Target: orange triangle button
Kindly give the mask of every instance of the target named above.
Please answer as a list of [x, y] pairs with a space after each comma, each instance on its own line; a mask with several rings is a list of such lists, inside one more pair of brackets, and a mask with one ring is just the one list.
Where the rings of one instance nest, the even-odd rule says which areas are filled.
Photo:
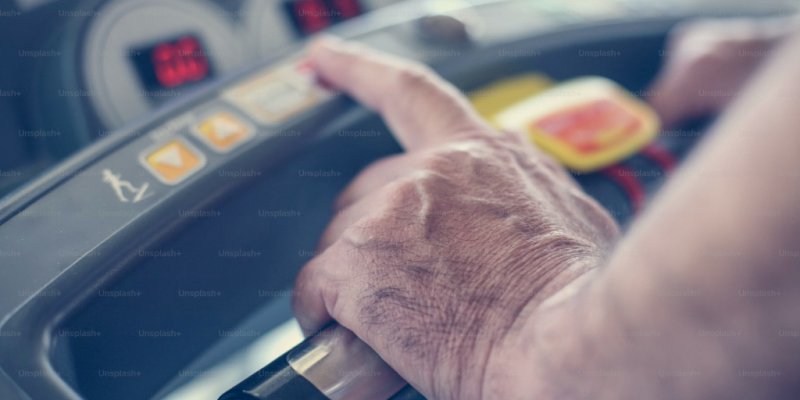
[[222, 111], [209, 115], [193, 128], [194, 135], [207, 145], [211, 149], [220, 153], [225, 153], [230, 151], [252, 138], [254, 133], [254, 128], [240, 118], [229, 112]]
[[184, 140], [180, 139], [175, 139], [165, 144], [144, 152], [140, 160], [145, 168], [149, 170], [154, 176], [164, 183], [171, 185], [179, 183], [204, 166], [206, 161], [203, 154]]

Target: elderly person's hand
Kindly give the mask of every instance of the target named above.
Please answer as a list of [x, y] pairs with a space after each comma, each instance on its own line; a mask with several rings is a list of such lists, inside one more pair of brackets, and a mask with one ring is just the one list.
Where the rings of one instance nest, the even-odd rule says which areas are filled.
[[645, 399], [790, 398], [797, 393], [800, 341], [794, 340], [799, 327], [800, 277], [797, 258], [800, 233], [800, 166], [797, 104], [800, 100], [800, 35], [780, 48], [715, 127], [707, 140], [621, 240], [616, 240], [617, 228], [607, 214], [575, 185], [561, 168], [512, 133], [500, 134], [482, 123], [456, 90], [422, 67], [356, 47], [334, 42], [318, 42], [309, 50], [312, 63], [325, 80], [381, 113], [407, 152], [369, 166], [340, 197], [337, 214], [321, 241], [323, 252], [305, 267], [298, 278], [295, 301], [297, 316], [306, 333], [314, 331], [333, 318], [359, 336], [415, 387], [430, 399]]
[[796, 21], [794, 17], [777, 17], [760, 19], [709, 19], [688, 22], [678, 26], [670, 36], [665, 54], [666, 64], [653, 86], [648, 92], [652, 104], [658, 112], [666, 126], [674, 126], [688, 119], [705, 116], [719, 112], [727, 106], [763, 62], [783, 40], [796, 30]]
[[396, 371], [431, 399], [481, 399], [485, 376], [492, 375], [490, 359], [493, 351], [517, 331], [513, 327], [555, 293], [600, 264], [617, 238], [618, 228], [606, 212], [577, 186], [562, 168], [517, 134], [497, 132], [482, 121], [456, 89], [422, 66], [330, 39], [316, 42], [308, 49], [311, 63], [324, 80], [380, 113], [407, 152], [378, 161], [364, 170], [339, 197], [336, 214], [321, 241], [321, 253], [303, 269], [296, 283], [295, 312], [305, 332], [310, 334], [332, 319], [347, 327], [378, 352]]

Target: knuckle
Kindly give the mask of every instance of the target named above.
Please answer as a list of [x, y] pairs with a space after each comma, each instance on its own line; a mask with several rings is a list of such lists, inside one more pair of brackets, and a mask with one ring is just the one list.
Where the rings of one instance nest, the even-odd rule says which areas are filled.
[[368, 216], [361, 219], [343, 231], [341, 238], [345, 245], [352, 250], [373, 256], [377, 256], [404, 249], [402, 243], [409, 238], [416, 223], [423, 204], [421, 180], [415, 177], [411, 177], [400, 181], [393, 182], [385, 191], [383, 204], [380, 209]]
[[486, 160], [494, 149], [488, 145], [488, 139], [481, 137], [465, 138], [457, 142], [431, 152], [423, 159], [423, 169], [435, 173], [442, 173], [457, 172], [474, 163]]
[[341, 244], [337, 242], [333, 244], [327, 249], [320, 254], [311, 259], [300, 271], [296, 280], [296, 288], [300, 291], [326, 291], [331, 290], [336, 291], [342, 282], [342, 278], [346, 276], [350, 272], [336, 266], [337, 262], [331, 262], [344, 256]]
[[371, 224], [366, 223], [367, 219], [364, 219], [353, 224], [342, 231], [340, 238], [340, 242], [351, 248], [357, 248], [363, 244], [370, 236], [369, 230], [373, 229]]
[[480, 140], [484, 148], [491, 153], [493, 157], [508, 160], [512, 159], [514, 154], [518, 153], [528, 145], [520, 135], [488, 135], [480, 139]]
[[493, 139], [502, 139], [503, 143], [507, 146], [512, 146], [515, 148], [523, 148], [530, 145], [531, 143], [527, 136], [525, 132], [517, 130], [503, 130], [493, 135], [487, 135], [490, 141]]
[[410, 207], [416, 207], [421, 201], [420, 185], [425, 177], [421, 174], [417, 173], [406, 179], [396, 182], [390, 190], [389, 194], [389, 198], [387, 202], [391, 211], [397, 211], [406, 210]]
[[[422, 171], [434, 173], [446, 173], [453, 169], [454, 165], [462, 161], [465, 156], [462, 151], [451, 149], [444, 150], [438, 150], [429, 154], [422, 160], [421, 167]], [[417, 178], [422, 180], [422, 174]]]

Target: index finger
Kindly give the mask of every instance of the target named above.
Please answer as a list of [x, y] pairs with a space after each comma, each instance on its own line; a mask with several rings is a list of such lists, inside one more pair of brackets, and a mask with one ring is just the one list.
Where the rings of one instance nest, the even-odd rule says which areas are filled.
[[477, 114], [462, 94], [455, 88], [424, 66], [361, 46], [329, 37], [313, 42], [307, 51], [310, 63], [324, 80], [347, 93], [366, 106], [380, 113], [405, 150], [415, 150], [439, 144], [465, 133], [488, 132], [490, 128]]

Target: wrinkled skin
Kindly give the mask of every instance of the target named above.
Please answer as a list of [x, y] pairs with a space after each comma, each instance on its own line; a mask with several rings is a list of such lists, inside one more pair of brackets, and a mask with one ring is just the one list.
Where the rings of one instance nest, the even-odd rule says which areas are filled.
[[[517, 134], [496, 132], [479, 120], [458, 93], [426, 68], [402, 63], [356, 46], [327, 43], [311, 50], [312, 60], [321, 64], [322, 75], [381, 111], [408, 152], [377, 162], [361, 173], [339, 198], [337, 213], [320, 244], [324, 252], [305, 268], [298, 279], [296, 309], [305, 332], [312, 332], [332, 317], [357, 334], [393, 364], [395, 369], [428, 395], [439, 400], [479, 398], [488, 357], [526, 307], [532, 307], [601, 262], [617, 235], [617, 227], [607, 213], [581, 190], [562, 168]], [[335, 68], [337, 57], [351, 65], [360, 62], [364, 71], [381, 68], [387, 86], [349, 87], [340, 75], [326, 75], [326, 67]], [[408, 95], [377, 106], [369, 102], [378, 88]], [[452, 127], [442, 132], [437, 125], [420, 125], [427, 115], [438, 116], [430, 120]]]
[[[297, 279], [294, 302], [297, 319], [306, 333], [312, 333], [333, 319], [358, 335], [428, 399], [636, 399], [783, 398], [796, 391], [800, 341], [778, 340], [769, 332], [799, 326], [800, 278], [794, 255], [800, 231], [798, 199], [798, 115], [795, 109], [800, 99], [800, 36], [780, 51], [737, 101], [700, 148], [622, 239], [608, 214], [580, 190], [563, 169], [515, 133], [498, 133], [484, 123], [458, 91], [424, 67], [339, 41], [318, 41], [309, 48], [309, 60], [322, 79], [380, 113], [406, 152], [379, 161], [365, 169], [338, 198], [336, 214], [320, 242], [321, 253], [304, 267]], [[739, 85], [755, 68], [754, 64], [730, 75], [709, 73], [728, 61], [712, 56], [685, 57], [677, 50], [657, 82], [651, 101], [670, 124], [726, 105], [727, 99], [698, 96], [697, 84], [710, 91]], [[786, 371], [786, 378], [771, 380], [741, 379], [753, 367]], [[766, 288], [782, 294], [756, 301], [739, 293]], [[765, 332], [726, 336], [702, 335], [697, 332], [749, 332], [754, 326]], [[672, 296], [676, 290], [698, 295]], [[698, 374], [680, 375], [691, 366]], [[737, 257], [719, 257], [734, 250]]]

